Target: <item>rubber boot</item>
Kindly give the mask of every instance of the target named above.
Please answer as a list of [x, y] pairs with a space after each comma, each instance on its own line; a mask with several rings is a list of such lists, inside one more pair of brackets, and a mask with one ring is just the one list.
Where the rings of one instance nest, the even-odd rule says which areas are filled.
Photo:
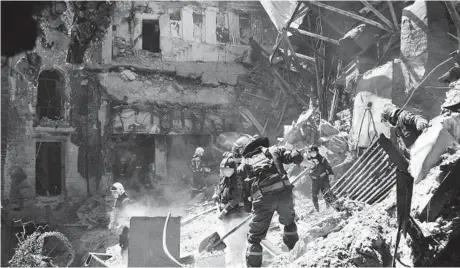
[[287, 246], [289, 250], [292, 250], [299, 239], [299, 237], [297, 231], [297, 227], [296, 223], [292, 223], [291, 225], [288, 225], [284, 227], [283, 241], [286, 246]]
[[319, 206], [318, 199], [317, 197], [313, 197], [312, 200], [315, 208], [318, 213], [319, 211]]
[[246, 251], [246, 263], [247, 267], [261, 267], [262, 263], [262, 252], [263, 250], [261, 245], [259, 244], [249, 244], [249, 245]]

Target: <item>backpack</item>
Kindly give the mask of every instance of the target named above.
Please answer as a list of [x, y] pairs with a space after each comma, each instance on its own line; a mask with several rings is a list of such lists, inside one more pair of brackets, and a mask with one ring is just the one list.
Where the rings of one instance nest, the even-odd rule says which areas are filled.
[[251, 182], [251, 192], [254, 192], [261, 187], [267, 186], [273, 184], [279, 180], [279, 175], [283, 175], [276, 168], [274, 173], [272, 167], [275, 166], [273, 159], [268, 149], [259, 147], [251, 153], [248, 153], [245, 157], [245, 162], [247, 169], [248, 177]]

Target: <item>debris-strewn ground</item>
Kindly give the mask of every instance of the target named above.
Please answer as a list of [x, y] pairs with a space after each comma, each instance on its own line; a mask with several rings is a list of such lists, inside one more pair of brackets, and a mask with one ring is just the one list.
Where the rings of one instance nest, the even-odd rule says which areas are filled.
[[332, 209], [324, 209], [319, 213], [309, 213], [311, 209], [311, 201], [300, 197], [296, 199], [297, 212], [301, 219], [298, 224], [300, 239], [295, 248], [290, 252], [280, 257], [273, 263], [272, 267], [289, 266], [329, 266], [333, 267], [342, 266], [386, 266], [389, 261], [389, 246], [391, 238], [391, 231], [396, 227], [396, 223], [383, 208], [371, 207], [365, 204], [355, 202], [348, 200], [340, 200], [338, 204], [339, 212]]

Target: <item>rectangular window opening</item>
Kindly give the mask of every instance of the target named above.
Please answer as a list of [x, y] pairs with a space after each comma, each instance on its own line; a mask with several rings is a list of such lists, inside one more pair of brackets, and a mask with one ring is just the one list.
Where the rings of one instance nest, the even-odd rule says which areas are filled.
[[61, 149], [61, 142], [36, 142], [36, 192], [38, 196], [57, 196], [61, 194], [63, 186], [63, 167]]
[[159, 21], [157, 20], [143, 20], [142, 23], [142, 49], [145, 50], [155, 53], [159, 53], [161, 52], [160, 47], [160, 32]]

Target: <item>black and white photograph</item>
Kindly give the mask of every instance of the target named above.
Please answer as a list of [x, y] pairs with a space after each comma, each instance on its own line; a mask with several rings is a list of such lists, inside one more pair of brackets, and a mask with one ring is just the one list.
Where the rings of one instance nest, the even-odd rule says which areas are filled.
[[235, 268], [258, 267], [460, 267], [460, 1], [408, 1], [252, 0], [216, 1], [148, 0], [131, 1], [81, 0], [46, 1], [1, 0], [1, 267], [216, 267]]

